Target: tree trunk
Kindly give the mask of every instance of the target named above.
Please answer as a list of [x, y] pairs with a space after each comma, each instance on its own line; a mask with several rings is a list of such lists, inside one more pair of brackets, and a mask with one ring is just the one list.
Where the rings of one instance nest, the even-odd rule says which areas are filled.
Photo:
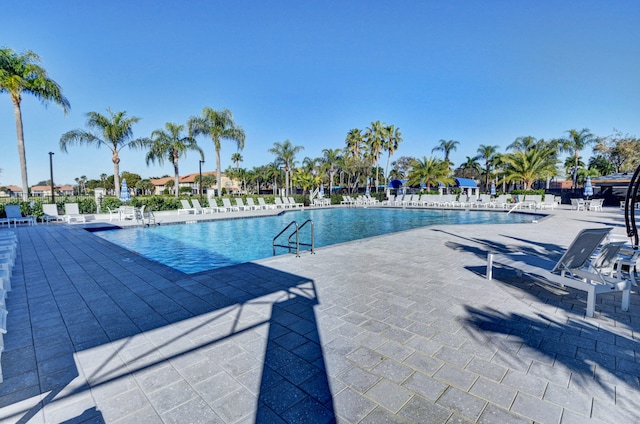
[[174, 170], [174, 178], [175, 198], [177, 199], [179, 196], [179, 172], [178, 163], [175, 157], [174, 158], [173, 164]]
[[216, 149], [216, 166], [217, 186], [217, 196], [221, 198], [221, 190], [222, 186], [221, 181], [221, 164], [220, 153], [220, 149]]
[[112, 156], [112, 161], [114, 165], [114, 185], [116, 198], [120, 199], [120, 186], [119, 167], [119, 163], [120, 161], [117, 150], [114, 150]]
[[29, 192], [25, 145], [24, 140], [23, 127], [20, 104], [20, 99], [14, 99], [12, 96], [12, 100], [14, 105], [14, 112], [16, 124], [16, 129], [18, 145], [18, 150], [21, 170], [22, 190], [22, 197], [24, 201], [28, 201]]

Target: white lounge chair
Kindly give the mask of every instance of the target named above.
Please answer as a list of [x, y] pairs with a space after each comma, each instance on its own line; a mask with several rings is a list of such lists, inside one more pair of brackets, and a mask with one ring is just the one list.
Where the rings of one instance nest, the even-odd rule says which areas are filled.
[[261, 208], [266, 210], [269, 209], [275, 209], [276, 207], [276, 205], [272, 204], [267, 204], [264, 199], [265, 198], [259, 197], [258, 198], [258, 204]]
[[194, 210], [195, 208], [196, 213], [204, 214], [208, 213], [212, 213], [214, 212], [214, 208], [208, 207], [203, 207], [200, 203], [198, 199], [193, 199], [191, 200]]
[[184, 199], [180, 199], [180, 202], [182, 206], [183, 207], [178, 209], [178, 216], [182, 213], [189, 214], [193, 213], [196, 214], [199, 212], [189, 204], [188, 200]]
[[65, 203], [65, 214], [63, 217], [67, 223], [71, 223], [72, 221], [81, 222], [86, 222], [85, 216], [81, 214], [80, 215], [78, 203]]
[[305, 204], [298, 202], [297, 203], [293, 197], [288, 197], [289, 205], [290, 203], [291, 207], [297, 208], [301, 208], [305, 206], [303, 205]]
[[259, 206], [255, 204], [254, 199], [250, 197], [247, 197], [247, 207], [248, 207], [253, 210], [259, 209]]
[[276, 196], [274, 199], [276, 209], [277, 208], [287, 208], [289, 207], [288, 204], [285, 205], [282, 200], [278, 197]]
[[228, 211], [237, 211], [241, 210], [236, 206], [233, 206], [230, 201], [229, 198], [224, 197], [223, 199], [222, 197], [223, 207]]
[[[598, 263], [598, 259], [591, 262], [591, 257], [612, 228], [584, 229], [579, 233], [559, 260], [555, 263], [547, 258], [528, 254], [497, 254], [489, 253], [487, 257], [487, 279], [492, 280], [492, 268], [494, 262], [516, 269], [519, 274], [524, 273], [543, 283], [550, 283], [562, 286], [568, 286], [587, 293], [586, 317], [592, 317], [595, 310], [595, 302], [597, 294], [622, 291], [622, 310], [627, 311], [629, 306], [631, 282], [618, 276], [612, 276], [600, 271], [597, 267], [603, 265]], [[604, 247], [605, 255], [612, 255], [611, 249], [620, 250], [620, 246], [613, 243]]]
[[240, 211], [241, 210], [245, 211], [251, 209], [249, 206], [245, 205], [242, 199], [242, 198], [237, 197], [239, 198], [234, 199], [236, 200], [236, 205]]
[[56, 204], [42, 204], [43, 211], [43, 215], [42, 220], [47, 223], [54, 221], [64, 221], [63, 217], [58, 214], [58, 209]]

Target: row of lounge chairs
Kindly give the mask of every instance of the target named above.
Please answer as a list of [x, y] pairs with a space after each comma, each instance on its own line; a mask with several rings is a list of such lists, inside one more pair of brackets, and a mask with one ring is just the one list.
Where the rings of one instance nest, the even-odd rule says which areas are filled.
[[247, 197], [245, 204], [242, 198], [235, 198], [235, 206], [228, 197], [222, 198], [223, 206], [209, 206], [205, 207], [201, 205], [198, 199], [192, 199], [190, 205], [188, 200], [184, 199], [180, 200], [182, 208], [178, 209], [178, 214], [203, 214], [221, 212], [228, 212], [254, 210], [279, 209], [286, 209], [301, 208], [305, 205], [294, 201], [293, 197], [283, 197], [275, 197], [274, 203], [266, 203], [263, 197], [257, 197], [257, 205], [252, 197]]
[[562, 287], [567, 286], [587, 292], [586, 317], [593, 317], [595, 310], [596, 295], [604, 293], [622, 292], [621, 310], [628, 311], [630, 302], [630, 293], [632, 286], [637, 286], [637, 264], [640, 252], [636, 246], [631, 246], [625, 242], [604, 242], [612, 228], [583, 229], [577, 236], [559, 260], [555, 263], [546, 257], [523, 253], [503, 253], [497, 254], [490, 252], [487, 256], [487, 279], [491, 280], [493, 275], [493, 267], [496, 263], [516, 270], [519, 275], [526, 274], [539, 282], [558, 285]]
[[[42, 204], [43, 212], [42, 221], [46, 223], [53, 221], [63, 221], [68, 223], [73, 222], [85, 222], [85, 216], [81, 214], [80, 215], [78, 203], [65, 203], [65, 215], [59, 215], [57, 204]], [[19, 205], [5, 205], [6, 218], [0, 218], [0, 226], [4, 226], [6, 224], [9, 228], [13, 224], [14, 228], [18, 224], [35, 225], [38, 217], [30, 215], [25, 216], [21, 212]]]
[[479, 196], [472, 196], [449, 194], [407, 194], [405, 195], [391, 196], [390, 198], [381, 202], [382, 206], [399, 206], [404, 207], [409, 206], [467, 208], [500, 208], [505, 209], [518, 208], [544, 209], [549, 208], [554, 209], [559, 203], [559, 199], [547, 194], [543, 200], [541, 195], [527, 195], [521, 199], [516, 198], [514, 202], [512, 196], [506, 195], [501, 195], [494, 198], [486, 193]]
[[[0, 232], [0, 356], [4, 349], [4, 342], [3, 337], [7, 332], [7, 318], [8, 312], [5, 301], [7, 292], [11, 290], [11, 280], [12, 270], [15, 263], [17, 251], [17, 237], [13, 232], [4, 230]], [[0, 383], [3, 381], [1, 365], [0, 366]]]

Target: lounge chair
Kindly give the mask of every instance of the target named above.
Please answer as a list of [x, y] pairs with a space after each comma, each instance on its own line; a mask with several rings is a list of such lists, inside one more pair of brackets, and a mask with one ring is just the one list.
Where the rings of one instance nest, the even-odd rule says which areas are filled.
[[209, 212], [213, 213], [218, 208], [204, 207], [200, 204], [200, 203], [198, 199], [193, 199], [191, 200], [194, 210], [195, 208], [196, 213], [205, 214]]
[[63, 217], [67, 223], [71, 223], [72, 221], [81, 222], [86, 222], [85, 216], [81, 214], [80, 215], [78, 203], [65, 203], [65, 214]]
[[5, 211], [7, 218], [9, 221], [9, 227], [12, 221], [15, 227], [19, 223], [25, 223], [28, 225], [35, 225], [35, 217], [31, 216], [23, 216], [19, 205], [5, 205]]
[[540, 209], [545, 209], [549, 208], [553, 210], [557, 205], [554, 196], [547, 194], [544, 198], [540, 204]]
[[259, 206], [255, 204], [254, 199], [250, 197], [247, 197], [247, 205], [250, 209], [255, 210], [259, 209], [260, 208]]
[[192, 213], [196, 214], [199, 212], [189, 204], [188, 200], [184, 199], [181, 199], [180, 202], [182, 206], [183, 207], [178, 209], [178, 215], [182, 214], [180, 213], [182, 212], [187, 214], [191, 214]]
[[274, 199], [276, 209], [277, 208], [288, 208], [288, 204], [285, 205], [282, 200], [278, 197], [276, 196]]
[[223, 199], [222, 197], [223, 206], [226, 210], [227, 211], [238, 211], [240, 210], [239, 207], [235, 206], [232, 205], [229, 199], [229, 198], [224, 197]]
[[265, 198], [259, 197], [258, 198], [258, 205], [263, 209], [275, 209], [276, 207], [276, 205], [272, 204], [267, 204], [264, 199]]
[[[492, 280], [492, 268], [494, 262], [516, 269], [519, 274], [524, 273], [541, 282], [570, 287], [587, 292], [586, 317], [592, 317], [595, 310], [595, 302], [597, 294], [622, 291], [622, 310], [627, 311], [629, 306], [631, 281], [616, 276], [612, 276], [600, 271], [598, 267], [602, 265], [597, 258], [591, 263], [591, 257], [611, 230], [611, 228], [584, 229], [579, 233], [559, 260], [555, 263], [545, 257], [523, 254], [497, 254], [489, 253], [487, 257], [487, 279]], [[612, 249], [618, 249], [615, 254], [620, 250], [620, 246], [614, 243], [603, 246], [604, 254], [613, 256]]]
[[244, 204], [243, 199], [238, 197], [238, 198], [234, 199], [236, 200], [236, 205], [240, 211], [241, 210], [245, 211], [251, 209], [250, 207]]
[[43, 215], [42, 220], [48, 224], [49, 222], [54, 221], [64, 221], [63, 217], [58, 214], [58, 209], [56, 204], [42, 204], [43, 211]]

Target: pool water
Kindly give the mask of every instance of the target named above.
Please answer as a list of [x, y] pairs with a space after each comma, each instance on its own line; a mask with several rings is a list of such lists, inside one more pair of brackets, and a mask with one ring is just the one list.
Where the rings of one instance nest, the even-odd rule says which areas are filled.
[[[531, 222], [536, 217], [529, 214], [479, 211], [421, 210], [386, 208], [333, 208], [312, 210], [289, 211], [276, 216], [221, 220], [181, 224], [94, 232], [98, 236], [132, 251], [186, 273], [191, 273], [243, 263], [273, 256], [273, 238], [293, 220], [301, 224], [308, 219], [314, 220], [315, 246], [319, 247], [432, 225], [451, 224], [490, 224]], [[310, 243], [308, 226], [301, 231], [300, 243]], [[278, 240], [278, 244], [286, 244], [286, 236]], [[288, 253], [287, 249], [278, 248], [277, 253]]]

